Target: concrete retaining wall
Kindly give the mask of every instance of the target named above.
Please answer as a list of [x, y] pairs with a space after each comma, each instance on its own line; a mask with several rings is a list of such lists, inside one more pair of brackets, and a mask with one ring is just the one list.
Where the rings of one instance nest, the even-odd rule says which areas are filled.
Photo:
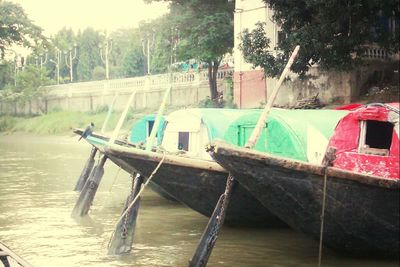
[[[123, 110], [130, 95], [136, 90], [135, 99], [132, 104], [132, 108], [136, 109], [149, 108], [157, 108], [161, 103], [165, 90], [172, 85], [169, 101], [169, 105], [182, 106], [196, 104], [210, 96], [207, 72], [194, 73], [178, 73], [146, 76], [131, 78], [99, 81], [49, 86], [43, 88], [47, 93], [42, 98], [23, 103], [8, 103], [0, 100], [0, 114], [39, 114], [48, 112], [54, 110], [77, 111], [93, 111], [108, 105], [116, 98], [114, 109], [118, 111]], [[222, 92], [226, 91], [227, 84], [225, 79], [232, 76], [234, 70], [230, 69], [223, 69], [218, 72], [217, 78], [218, 90]]]

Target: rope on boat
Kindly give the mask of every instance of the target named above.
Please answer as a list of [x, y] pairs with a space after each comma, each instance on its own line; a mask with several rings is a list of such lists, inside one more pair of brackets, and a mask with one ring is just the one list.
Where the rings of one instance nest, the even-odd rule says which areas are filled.
[[323, 191], [323, 195], [322, 208], [321, 217], [320, 234], [319, 247], [318, 266], [319, 267], [321, 266], [322, 254], [323, 233], [324, 223], [325, 208], [326, 198], [326, 193], [327, 175], [327, 167], [324, 168], [324, 172]]
[[113, 187], [118, 177], [121, 170], [121, 168], [120, 166], [116, 174], [109, 190], [109, 193], [111, 193]]
[[395, 107], [391, 106], [387, 104], [381, 103], [372, 103], [365, 105], [368, 106], [377, 106], [384, 107], [398, 114], [400, 113], [399, 109]]
[[[164, 153], [162, 158], [156, 167], [148, 178], [146, 182], [145, 182], [140, 190], [136, 196], [130, 204], [122, 214], [119, 218], [115, 225], [115, 229], [117, 226], [134, 205], [139, 198], [141, 194], [153, 177], [161, 166], [164, 161], [165, 157], [165, 155]], [[112, 239], [111, 237], [110, 241]]]
[[321, 217], [320, 231], [319, 250], [318, 263], [318, 267], [322, 266], [321, 265], [322, 257], [323, 232], [324, 230], [324, 218], [325, 214], [326, 198], [326, 194], [327, 182], [328, 174], [327, 176], [328, 171], [328, 167], [331, 166], [335, 155], [336, 149], [329, 147], [325, 155], [324, 162], [323, 173], [324, 171], [323, 192], [322, 207], [321, 214], [320, 219]]

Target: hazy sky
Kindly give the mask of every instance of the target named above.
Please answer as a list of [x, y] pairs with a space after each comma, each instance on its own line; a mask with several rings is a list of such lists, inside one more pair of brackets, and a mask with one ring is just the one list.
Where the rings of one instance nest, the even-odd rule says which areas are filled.
[[146, 4], [141, 0], [11, 0], [12, 2], [19, 3], [34, 23], [44, 29], [47, 36], [54, 34], [65, 26], [70, 27], [76, 32], [79, 29], [83, 29], [87, 27], [91, 27], [97, 30], [102, 30], [106, 29], [110, 31], [120, 28], [134, 27], [138, 26], [138, 22], [142, 20], [151, 19], [158, 17], [167, 12], [167, 5], [163, 3]]

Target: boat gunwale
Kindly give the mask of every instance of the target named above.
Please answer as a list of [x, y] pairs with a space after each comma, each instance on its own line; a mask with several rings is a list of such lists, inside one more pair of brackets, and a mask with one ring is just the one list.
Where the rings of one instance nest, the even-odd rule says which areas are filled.
[[[211, 154], [216, 153], [220, 153], [233, 155], [264, 162], [265, 164], [278, 166], [288, 170], [293, 170], [302, 172], [306, 172], [318, 175], [323, 179], [324, 173], [324, 166], [301, 161], [269, 154], [246, 148], [234, 146], [219, 140], [215, 140], [209, 144], [207, 149]], [[336, 178], [344, 180], [348, 180], [365, 184], [391, 189], [400, 189], [400, 179], [380, 177], [371, 175], [344, 170], [334, 167], [327, 167], [327, 173], [328, 177]]]
[[106, 146], [105, 145], [104, 150], [106, 154], [110, 153], [112, 155], [117, 156], [124, 156], [130, 158], [138, 158], [155, 162], [159, 162], [164, 158], [163, 164], [167, 164], [185, 167], [203, 169], [208, 171], [212, 171], [228, 173], [228, 171], [216, 162], [190, 157], [185, 157], [176, 155], [168, 154], [167, 153], [163, 154], [159, 152], [149, 151], [142, 150], [134, 147], [125, 147], [118, 145], [114, 144], [110, 144]]

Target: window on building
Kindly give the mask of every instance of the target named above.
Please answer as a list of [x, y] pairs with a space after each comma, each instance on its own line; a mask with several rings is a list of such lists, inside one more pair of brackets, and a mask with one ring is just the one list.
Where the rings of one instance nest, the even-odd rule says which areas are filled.
[[189, 132], [179, 132], [178, 139], [178, 149], [181, 150], [188, 151], [189, 145]]
[[283, 44], [282, 43], [286, 38], [286, 34], [282, 31], [278, 31], [277, 38], [277, 44], [279, 45]]
[[359, 152], [367, 154], [373, 154], [385, 156], [389, 155], [389, 152], [392, 141], [393, 130], [394, 126], [392, 123], [383, 121], [368, 120], [366, 121], [361, 121], [361, 127], [359, 147]]

